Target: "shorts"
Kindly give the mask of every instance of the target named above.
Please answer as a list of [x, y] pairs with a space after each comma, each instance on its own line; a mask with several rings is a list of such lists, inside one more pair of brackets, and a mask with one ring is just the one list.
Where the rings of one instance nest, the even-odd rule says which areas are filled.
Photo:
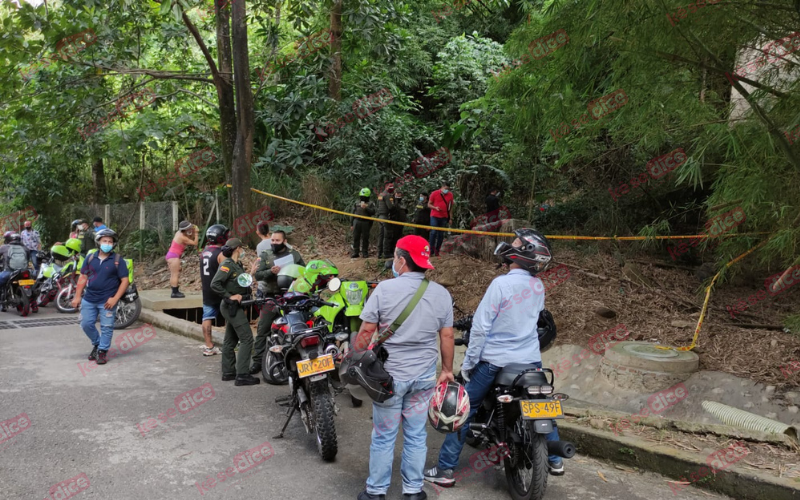
[[165, 257], [166, 260], [175, 259], [177, 258], [178, 260], [180, 257], [180, 255], [176, 254], [173, 252], [168, 252]]
[[219, 313], [219, 305], [215, 306], [210, 306], [203, 303], [203, 312], [202, 321], [215, 320]]

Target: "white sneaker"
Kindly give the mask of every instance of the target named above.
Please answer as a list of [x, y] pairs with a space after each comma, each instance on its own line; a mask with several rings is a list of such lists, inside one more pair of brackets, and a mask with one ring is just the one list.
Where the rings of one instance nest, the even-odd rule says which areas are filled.
[[211, 348], [206, 348], [208, 347], [203, 346], [203, 355], [206, 356], [210, 356], [214, 355], [221, 354], [221, 350], [217, 347], [215, 346]]

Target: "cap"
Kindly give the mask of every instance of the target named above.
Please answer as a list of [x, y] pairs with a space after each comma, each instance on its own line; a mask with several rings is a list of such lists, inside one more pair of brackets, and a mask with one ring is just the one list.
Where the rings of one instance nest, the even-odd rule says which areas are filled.
[[410, 235], [402, 238], [397, 241], [396, 247], [403, 250], [407, 251], [410, 255], [415, 264], [424, 269], [434, 269], [434, 267], [429, 260], [430, 254], [430, 248], [427, 240], [420, 236], [414, 235]]
[[98, 222], [102, 223], [103, 222], [102, 217], [101, 219], [98, 215], [98, 217], [95, 217], [92, 222]]
[[233, 238], [226, 241], [225, 246], [230, 247], [228, 248], [236, 249], [243, 245], [242, 244], [241, 240], [238, 238]]

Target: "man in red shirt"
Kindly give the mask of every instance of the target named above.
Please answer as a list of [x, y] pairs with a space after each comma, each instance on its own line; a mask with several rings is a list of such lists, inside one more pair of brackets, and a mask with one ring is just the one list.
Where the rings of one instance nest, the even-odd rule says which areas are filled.
[[[428, 201], [428, 206], [431, 210], [430, 222], [430, 226], [447, 228], [452, 221], [452, 215], [453, 193], [449, 190], [450, 186], [447, 181], [443, 181], [440, 189], [432, 192]], [[444, 237], [445, 231], [436, 230], [432, 230], [429, 239], [429, 244], [432, 256], [439, 256], [440, 250]]]

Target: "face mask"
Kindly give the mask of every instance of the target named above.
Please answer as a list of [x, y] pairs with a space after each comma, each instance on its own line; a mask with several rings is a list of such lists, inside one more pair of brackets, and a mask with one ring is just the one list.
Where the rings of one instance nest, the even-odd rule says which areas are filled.
[[393, 260], [392, 267], [392, 271], [394, 278], [399, 277], [399, 275], [398, 271], [396, 271], [394, 262]]
[[277, 253], [281, 252], [286, 248], [284, 243], [280, 243], [282, 244], [273, 244], [271, 245], [273, 252]]
[[101, 244], [100, 247], [101, 251], [105, 253], [110, 253], [113, 248], [113, 245], [109, 244]]
[[422, 196], [420, 196], [419, 199], [420, 202], [424, 202], [425, 198]]
[[235, 260], [236, 262], [240, 262], [242, 259], [244, 255], [244, 251], [240, 251], [236, 257]]
[[444, 194], [448, 194], [449, 192], [449, 190], [447, 189], [443, 189], [440, 191]]

